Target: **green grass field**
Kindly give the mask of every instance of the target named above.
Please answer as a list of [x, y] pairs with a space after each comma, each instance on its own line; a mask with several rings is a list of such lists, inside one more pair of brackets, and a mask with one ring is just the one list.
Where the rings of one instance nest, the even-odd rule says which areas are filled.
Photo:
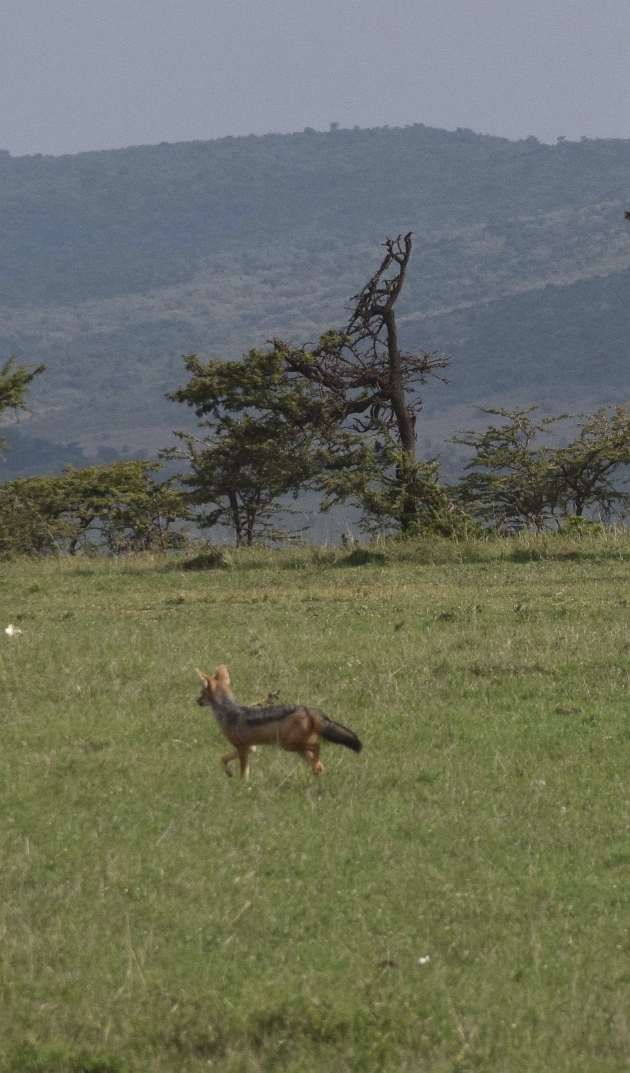
[[[175, 558], [0, 563], [0, 628], [12, 621], [24, 632], [11, 638], [0, 629], [1, 724], [0, 1071], [70, 1073], [241, 1071], [465, 1071], [611, 1073], [630, 1068], [630, 537], [613, 535], [563, 542], [561, 537], [460, 546], [441, 542], [383, 547], [383, 559], [348, 566], [347, 551], [228, 552], [223, 568], [195, 572]], [[209, 710], [197, 707], [196, 665], [212, 673], [219, 662], [228, 663], [236, 696], [246, 703], [279, 688], [282, 701], [316, 705], [361, 736], [362, 755], [324, 744], [325, 774], [316, 780], [300, 758], [271, 748], [256, 751], [250, 784], [224, 778], [218, 759], [228, 749]]]

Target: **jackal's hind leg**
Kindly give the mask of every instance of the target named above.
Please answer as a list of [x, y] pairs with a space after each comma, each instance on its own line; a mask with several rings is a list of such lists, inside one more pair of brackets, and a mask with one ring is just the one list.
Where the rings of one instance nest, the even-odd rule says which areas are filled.
[[228, 777], [232, 777], [232, 773], [230, 769], [229, 770], [229, 765], [231, 762], [239, 757], [239, 752], [235, 749], [234, 751], [226, 755], [221, 758], [221, 763], [225, 772]]
[[323, 773], [324, 768], [319, 758], [320, 747], [316, 740], [312, 742], [309, 742], [304, 749], [300, 750], [299, 753], [310, 765], [312, 767], [313, 773], [317, 775]]

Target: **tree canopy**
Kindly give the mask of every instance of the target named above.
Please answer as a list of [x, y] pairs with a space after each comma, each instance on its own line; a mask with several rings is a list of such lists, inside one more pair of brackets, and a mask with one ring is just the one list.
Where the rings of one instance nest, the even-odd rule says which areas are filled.
[[252, 349], [240, 362], [214, 361], [204, 364], [194, 355], [184, 357], [186, 368], [191, 375], [186, 386], [170, 394], [169, 398], [193, 407], [206, 434], [198, 436], [180, 431], [175, 432], [183, 446], [163, 453], [166, 457], [186, 459], [190, 470], [180, 475], [189, 503], [198, 509], [195, 516], [198, 523], [206, 528], [220, 523], [231, 527], [237, 544], [251, 544], [257, 536], [269, 535], [273, 530], [273, 521], [281, 509], [280, 498], [290, 495], [296, 496], [318, 471], [320, 444], [332, 424], [328, 406], [313, 384], [290, 376], [276, 347], [267, 351]]
[[481, 411], [504, 419], [502, 424], [492, 424], [480, 432], [468, 430], [454, 437], [454, 442], [468, 446], [475, 453], [465, 466], [465, 475], [453, 491], [456, 500], [473, 516], [501, 531], [508, 532], [530, 527], [540, 532], [550, 524], [560, 524], [569, 516], [583, 517], [587, 511], [604, 521], [622, 516], [630, 501], [625, 487], [627, 480], [625, 468], [630, 464], [630, 403], [618, 407], [600, 409], [593, 415], [581, 414], [576, 424], [578, 435], [563, 446], [538, 445], [537, 439], [558, 423], [572, 419], [570, 414], [534, 418], [537, 407], [511, 411], [499, 409]]
[[[45, 365], [40, 365], [34, 369], [27, 366], [16, 364], [16, 359], [13, 355], [5, 363], [0, 370], [0, 417], [7, 409], [15, 412], [20, 410], [24, 411], [28, 409], [25, 402], [27, 389], [36, 376], [45, 371]], [[0, 451], [6, 447], [6, 439], [0, 435]]]
[[173, 528], [173, 523], [186, 521], [188, 513], [180, 493], [169, 481], [158, 483], [152, 475], [160, 464], [147, 460], [123, 460], [103, 466], [89, 466], [79, 470], [67, 466], [59, 476], [41, 476], [8, 481], [0, 486], [0, 554], [5, 556], [18, 553], [37, 554], [66, 552], [72, 556], [82, 549], [93, 550], [104, 548], [115, 554], [148, 550], [165, 550], [183, 544], [183, 533]]

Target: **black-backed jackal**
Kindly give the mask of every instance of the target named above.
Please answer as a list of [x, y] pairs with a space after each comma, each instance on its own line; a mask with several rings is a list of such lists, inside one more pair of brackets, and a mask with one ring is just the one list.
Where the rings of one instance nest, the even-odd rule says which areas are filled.
[[228, 766], [232, 760], [239, 759], [241, 777], [247, 779], [249, 775], [248, 756], [251, 747], [260, 744], [275, 744], [288, 751], [297, 752], [311, 765], [314, 774], [320, 774], [324, 770], [319, 758], [319, 737], [343, 745], [359, 753], [363, 745], [353, 732], [329, 719], [323, 712], [299, 706], [246, 707], [238, 704], [230, 690], [230, 680], [226, 666], [220, 665], [213, 678], [196, 669], [205, 687], [197, 702], [201, 706], [212, 706], [218, 725], [235, 750], [222, 758], [221, 762], [227, 775], [233, 775]]

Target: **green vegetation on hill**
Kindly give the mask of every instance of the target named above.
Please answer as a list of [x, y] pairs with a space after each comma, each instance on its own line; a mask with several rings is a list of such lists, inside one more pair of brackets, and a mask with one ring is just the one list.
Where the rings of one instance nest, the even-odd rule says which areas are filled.
[[0, 268], [0, 351], [49, 366], [48, 384], [38, 383], [33, 394], [39, 413], [22, 431], [57, 443], [78, 440], [93, 458], [98, 448], [143, 453], [173, 426], [172, 408], [164, 397], [181, 379], [180, 353], [197, 353], [205, 359], [235, 357], [275, 334], [302, 344], [345, 322], [344, 304], [368, 274], [384, 236], [414, 230], [417, 242], [401, 311], [402, 344], [446, 348], [453, 356], [453, 388], [436, 390], [431, 410], [506, 397], [521, 403], [591, 399], [593, 404], [623, 401], [627, 394], [628, 303], [617, 299], [626, 292], [630, 253], [623, 209], [627, 203], [630, 142], [596, 140], [546, 146], [531, 138], [518, 142], [460, 131], [447, 132], [416, 125], [407, 128], [276, 135], [145, 147], [61, 157], [0, 157], [0, 232], [5, 257]]
[[[627, 869], [629, 865], [630, 621], [627, 598], [629, 537], [611, 532], [597, 536], [552, 536], [489, 542], [409, 541], [354, 551], [222, 551], [198, 570], [179, 557], [3, 563], [0, 582], [3, 617], [23, 633], [0, 636], [3, 729], [0, 762], [2, 804], [0, 1069], [5, 1073], [260, 1071], [489, 1071], [616, 1073], [627, 1061], [628, 950]], [[251, 784], [225, 778], [218, 763], [225, 745], [207, 710], [196, 707], [196, 665], [211, 671], [227, 662], [237, 696], [248, 702], [279, 688], [282, 700], [316, 704], [359, 734], [366, 746], [359, 757], [330, 745], [322, 751], [326, 772], [318, 781], [297, 757], [268, 748], [254, 754]]]
[[[260, 253], [303, 235], [305, 249], [336, 237], [336, 243], [379, 242], [383, 229], [390, 232], [412, 219], [423, 235], [449, 228], [454, 242], [458, 233], [480, 225], [501, 246], [509, 235], [516, 250], [537, 223], [520, 219], [587, 207], [585, 229], [601, 227], [604, 205], [626, 195], [630, 144], [626, 141], [585, 141], [547, 146], [532, 139], [516, 142], [466, 131], [448, 132], [417, 124], [412, 127], [237, 138], [86, 153], [75, 156], [0, 158], [3, 194], [4, 303], [13, 305], [42, 300], [72, 304], [90, 298], [111, 298], [192, 280], [200, 258], [227, 252], [234, 261], [246, 261], [253, 240]], [[562, 235], [562, 220], [556, 219], [554, 231]], [[597, 224], [594, 206], [601, 206]]]

